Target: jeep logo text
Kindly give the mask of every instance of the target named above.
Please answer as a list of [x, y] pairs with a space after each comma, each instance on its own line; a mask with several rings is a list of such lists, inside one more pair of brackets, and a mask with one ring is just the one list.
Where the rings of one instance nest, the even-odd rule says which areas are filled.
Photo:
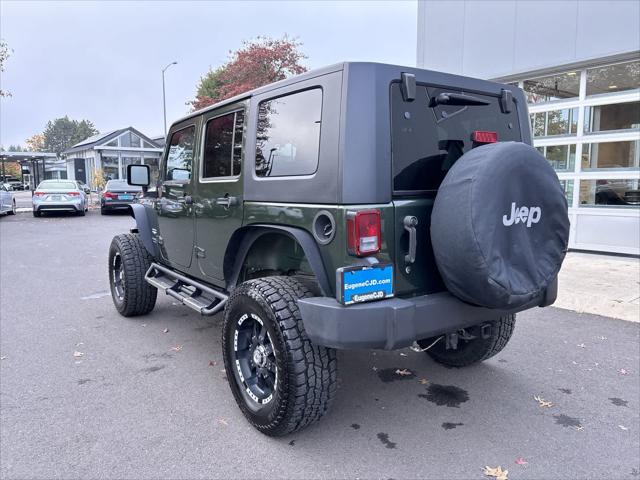
[[510, 217], [508, 219], [507, 215], [503, 215], [503, 225], [509, 226], [520, 223], [526, 224], [527, 228], [530, 228], [533, 223], [538, 223], [541, 217], [541, 207], [528, 207], [524, 206], [517, 208], [515, 201], [511, 205]]

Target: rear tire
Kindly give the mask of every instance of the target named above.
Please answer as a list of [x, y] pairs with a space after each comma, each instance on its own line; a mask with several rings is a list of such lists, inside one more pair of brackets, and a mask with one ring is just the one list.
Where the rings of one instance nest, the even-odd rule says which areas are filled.
[[[465, 367], [489, 359], [504, 349], [512, 335], [515, 326], [516, 314], [509, 314], [493, 322], [486, 322], [491, 324], [491, 331], [488, 338], [482, 338], [479, 325], [465, 329], [469, 334], [477, 336], [473, 340], [467, 341], [458, 339], [458, 349], [446, 349], [446, 343], [444, 337], [425, 352], [436, 362], [449, 366], [458, 367]], [[426, 348], [434, 342], [439, 337], [431, 338], [417, 341], [421, 348]]]
[[153, 260], [147, 251], [138, 235], [134, 234], [123, 234], [113, 237], [109, 251], [109, 280], [112, 297], [115, 307], [121, 315], [127, 317], [147, 314], [152, 311], [155, 305], [157, 296], [157, 289], [146, 282], [145, 275]]
[[335, 350], [313, 345], [307, 337], [297, 304], [297, 299], [312, 296], [311, 292], [295, 278], [275, 276], [251, 280], [243, 283], [234, 290], [225, 308], [223, 330], [223, 356], [229, 384], [238, 405], [249, 422], [259, 431], [270, 436], [280, 436], [292, 433], [320, 419], [327, 411], [335, 395], [337, 386], [337, 362]]
[[83, 208], [75, 213], [77, 214], [75, 215], [81, 216], [85, 216], [86, 212], [84, 208], [84, 205]]
[[100, 211], [101, 215], [107, 215], [108, 213], [107, 209], [103, 207], [102, 206]]
[[16, 213], [17, 208], [16, 207], [16, 203], [14, 199], [12, 202], [12, 207], [10, 211], [9, 210], [8, 215], [15, 215]]

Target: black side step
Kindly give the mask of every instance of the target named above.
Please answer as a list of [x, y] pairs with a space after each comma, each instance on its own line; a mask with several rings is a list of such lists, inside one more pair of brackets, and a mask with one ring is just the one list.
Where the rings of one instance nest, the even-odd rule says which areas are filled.
[[156, 263], [152, 263], [145, 276], [145, 280], [150, 284], [155, 287], [178, 300], [183, 304], [197, 311], [203, 315], [213, 315], [220, 311], [224, 306], [228, 298], [228, 296], [207, 286]]

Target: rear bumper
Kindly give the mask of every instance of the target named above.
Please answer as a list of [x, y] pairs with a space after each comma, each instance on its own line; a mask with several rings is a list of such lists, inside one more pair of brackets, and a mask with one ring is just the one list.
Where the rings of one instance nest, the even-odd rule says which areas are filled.
[[101, 204], [101, 208], [106, 209], [127, 209], [132, 204], [137, 202], [133, 200], [131, 201], [123, 201], [117, 200], [119, 201], [103, 201]]
[[45, 202], [33, 205], [33, 209], [35, 212], [50, 211], [66, 211], [77, 212], [82, 210], [83, 206], [81, 200], [76, 203], [53, 203]]
[[405, 299], [396, 298], [374, 302], [358, 304], [345, 307], [332, 298], [326, 297], [314, 297], [297, 300], [306, 331], [311, 341], [318, 345], [341, 349], [383, 349], [390, 350], [407, 347], [417, 340], [431, 337], [481, 323], [496, 320], [502, 316], [538, 306], [544, 307], [553, 303], [557, 295], [557, 278], [541, 298], [515, 310], [498, 310], [475, 306], [462, 302], [448, 292], [427, 295]]

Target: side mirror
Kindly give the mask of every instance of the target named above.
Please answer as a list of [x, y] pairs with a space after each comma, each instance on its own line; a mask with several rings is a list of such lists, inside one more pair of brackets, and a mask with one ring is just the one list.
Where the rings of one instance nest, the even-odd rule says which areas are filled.
[[141, 165], [131, 164], [127, 166], [127, 184], [134, 186], [139, 186], [144, 188], [149, 186], [150, 182], [150, 169], [148, 165]]

